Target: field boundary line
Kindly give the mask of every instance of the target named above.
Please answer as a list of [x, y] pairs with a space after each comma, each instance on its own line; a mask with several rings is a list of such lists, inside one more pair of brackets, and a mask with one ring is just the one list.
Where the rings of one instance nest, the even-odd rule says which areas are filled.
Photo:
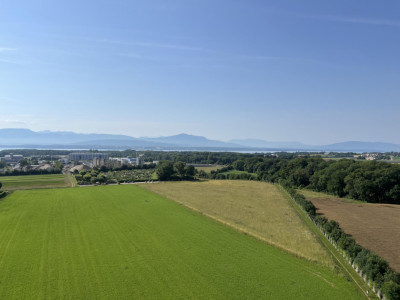
[[[340, 255], [338, 256], [334, 253], [340, 254], [337, 249], [333, 247], [333, 246], [326, 237], [322, 233], [316, 225], [311, 221], [303, 210], [301, 210], [297, 203], [290, 196], [281, 186], [277, 184], [280, 191], [289, 199], [289, 203], [294, 207], [297, 213], [315, 235], [322, 244], [327, 249], [334, 259], [350, 277], [353, 281], [360, 289], [367, 299], [380, 299], [377, 297], [373, 297], [371, 298], [372, 294], [370, 295], [367, 294], [365, 289], [366, 285], [355, 271], [355, 270], [351, 268], [347, 263], [342, 261], [342, 257]], [[359, 284], [359, 280], [355, 278], [359, 278], [362, 283], [363, 287]], [[356, 274], [356, 277], [352, 276]]]
[[230, 223], [212, 215], [206, 213], [198, 209], [186, 204], [181, 202], [164, 196], [153, 191], [147, 190], [147, 191], [151, 192], [168, 200], [178, 204], [190, 210], [200, 214], [217, 222], [223, 225], [231, 228], [245, 235], [251, 236], [251, 237], [256, 239], [284, 252], [296, 257], [296, 258], [300, 259], [324, 266], [329, 266], [316, 260], [310, 259], [290, 250], [270, 241], [259, 235], [239, 227], [235, 224]]

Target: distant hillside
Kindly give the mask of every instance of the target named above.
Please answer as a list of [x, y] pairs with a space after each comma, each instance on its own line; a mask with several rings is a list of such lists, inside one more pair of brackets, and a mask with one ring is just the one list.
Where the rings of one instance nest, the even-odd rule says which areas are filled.
[[42, 146], [75, 148], [110, 148], [114, 149], [119, 148], [132, 148], [136, 147], [153, 149], [158, 148], [164, 148], [168, 149], [175, 148], [189, 148], [193, 147], [216, 148], [236, 148], [240, 146], [220, 141], [210, 140], [204, 137], [185, 134], [181, 134], [172, 136], [153, 138], [136, 138], [124, 135], [102, 134], [83, 134], [71, 132], [58, 132], [46, 131], [36, 132], [29, 129], [17, 129], [12, 128], [8, 129], [0, 129], [0, 146], [4, 147], [11, 146], [15, 147], [22, 146], [29, 148]]
[[232, 140], [229, 142], [248, 147], [254, 147], [264, 149], [279, 149], [295, 151], [319, 151], [354, 152], [400, 152], [400, 145], [389, 143], [375, 142], [371, 142], [351, 141], [332, 144], [326, 145], [318, 145], [316, 146], [306, 145], [299, 142], [272, 142], [256, 139], [245, 139], [241, 140]]
[[132, 141], [136, 139], [129, 136], [122, 135], [100, 134], [83, 134], [71, 132], [61, 132], [43, 131], [37, 132], [27, 129], [18, 129], [11, 128], [7, 129], [0, 129], [0, 145], [16, 145], [14, 146], [32, 144], [38, 145], [59, 144], [71, 144], [90, 141], [107, 140], [119, 140]]
[[268, 148], [280, 148], [299, 149], [310, 148], [310, 146], [308, 146], [299, 142], [294, 141], [292, 142], [285, 142], [267, 141], [259, 139], [234, 139], [236, 140], [231, 140], [228, 142], [235, 144], [247, 147]]
[[350, 142], [345, 142], [322, 146], [318, 147], [322, 150], [330, 151], [349, 152], [400, 152], [400, 145], [396, 144], [389, 143], [375, 142], [368, 142], [352, 141], [348, 141]]
[[140, 139], [161, 143], [172, 144], [182, 146], [189, 147], [225, 147], [238, 148], [243, 146], [232, 143], [228, 143], [220, 141], [214, 140], [210, 140], [204, 137], [186, 134], [182, 133], [184, 134], [180, 134], [172, 136], [153, 138], [147, 138], [145, 137]]
[[124, 149], [131, 148], [157, 150], [197, 150], [220, 151], [323, 151], [350, 152], [400, 152], [400, 145], [388, 143], [352, 141], [328, 145], [314, 146], [306, 145], [299, 142], [271, 142], [258, 139], [238, 139], [227, 142], [207, 139], [206, 137], [186, 134], [181, 134], [170, 136], [153, 138], [149, 137], [136, 138], [125, 135], [103, 134], [85, 134], [70, 132], [60, 132], [44, 131], [36, 132], [29, 129], [21, 129], [9, 128], [7, 129], [0, 129], [0, 147], [4, 148], [8, 147], [19, 148], [36, 148], [45, 147], [51, 149]]

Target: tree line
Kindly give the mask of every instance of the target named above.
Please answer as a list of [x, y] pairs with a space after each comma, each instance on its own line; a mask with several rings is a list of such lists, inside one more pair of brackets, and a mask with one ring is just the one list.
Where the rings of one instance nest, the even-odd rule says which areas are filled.
[[18, 170], [14, 169], [12, 170], [8, 170], [3, 173], [0, 173], [0, 177], [3, 176], [11, 176], [30, 175], [38, 175], [55, 174], [59, 174], [63, 173], [61, 169], [45, 170], [34, 169], [23, 171], [25, 170]]
[[113, 170], [111, 170], [104, 172], [97, 169], [87, 170], [83, 170], [78, 173], [74, 175], [76, 180], [79, 185], [96, 184], [116, 184], [123, 183], [142, 182], [146, 181], [151, 180], [154, 169], [142, 168], [137, 169]]
[[134, 170], [150, 169], [154, 169], [156, 166], [156, 164], [151, 163], [149, 164], [137, 165], [133, 165], [123, 164], [122, 166], [114, 168], [106, 166], [105, 165], [100, 167], [101, 168], [93, 168], [102, 172], [115, 171]]
[[291, 159], [283, 158], [267, 158], [255, 157], [234, 161], [231, 166], [236, 170], [246, 171], [250, 173], [256, 173], [259, 180], [273, 182], [278, 182], [285, 179], [291, 186], [311, 189], [316, 191], [329, 193], [341, 197], [350, 197], [357, 200], [374, 203], [385, 203], [400, 204], [400, 164], [393, 164], [384, 162], [370, 161], [358, 161], [350, 159], [332, 160], [327, 161], [317, 156], [305, 156]]
[[285, 189], [295, 202], [297, 202], [306, 212], [310, 218], [330, 240], [334, 242], [341, 250], [345, 252], [347, 258], [350, 264], [354, 265], [368, 281], [369, 280], [378, 292], [383, 294], [387, 300], [391, 300], [400, 299], [400, 275], [389, 267], [388, 262], [369, 250], [356, 243], [354, 239], [340, 228], [339, 223], [333, 220], [328, 221], [326, 217], [316, 215], [316, 209], [312, 202], [305, 199], [304, 195], [300, 194], [294, 189], [292, 187], [288, 181], [281, 180], [280, 182], [281, 186]]

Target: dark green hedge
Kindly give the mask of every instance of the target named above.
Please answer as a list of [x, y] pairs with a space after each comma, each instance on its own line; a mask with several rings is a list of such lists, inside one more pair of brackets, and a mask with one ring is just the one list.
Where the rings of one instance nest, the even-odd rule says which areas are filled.
[[356, 265], [361, 272], [366, 276], [367, 280], [372, 281], [376, 288], [382, 291], [383, 294], [387, 300], [400, 299], [400, 275], [391, 269], [386, 261], [374, 253], [358, 244], [347, 234], [340, 228], [339, 223], [333, 220], [328, 221], [327, 218], [317, 215], [315, 206], [302, 195], [292, 188], [287, 181], [281, 181], [282, 187], [287, 191], [294, 201], [300, 205], [308, 214], [311, 219], [321, 230], [330, 239], [341, 249], [346, 253], [350, 261], [350, 263]]

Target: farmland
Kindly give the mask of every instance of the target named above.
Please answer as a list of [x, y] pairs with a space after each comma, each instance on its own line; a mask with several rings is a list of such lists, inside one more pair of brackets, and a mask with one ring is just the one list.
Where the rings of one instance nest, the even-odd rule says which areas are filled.
[[398, 229], [400, 226], [400, 205], [364, 203], [360, 201], [355, 201], [347, 199], [336, 198], [326, 194], [303, 190], [302, 193], [318, 208], [317, 212], [331, 219], [338, 221], [340, 225], [346, 233], [352, 235], [359, 244], [371, 250], [389, 262], [390, 266], [398, 272], [400, 272], [400, 255], [398, 249], [400, 249], [400, 233]]
[[135, 169], [133, 170], [121, 170], [117, 171], [113, 170], [107, 172], [103, 172], [96, 170], [86, 171], [88, 170], [83, 171], [79, 174], [75, 175], [75, 179], [79, 185], [83, 185], [99, 183], [115, 184], [116, 183], [127, 183], [147, 181], [147, 180], [156, 179], [154, 169]]
[[55, 174], [48, 175], [38, 175], [16, 176], [4, 176], [0, 177], [0, 180], [3, 184], [3, 189], [11, 191], [16, 190], [30, 189], [45, 188], [51, 188], [70, 187], [75, 185], [75, 182], [71, 175]]
[[256, 178], [257, 178], [257, 174], [253, 173], [250, 173], [246, 171], [232, 170], [226, 172], [220, 173], [226, 175], [232, 174], [237, 175], [246, 174], [250, 174], [254, 176]]
[[82, 189], [47, 189], [15, 192], [0, 203], [0, 299], [132, 299], [136, 298], [191, 299], [241, 299], [246, 298], [295, 299], [361, 299], [362, 295], [352, 284], [328, 267], [295, 257], [173, 202], [139, 187], [130, 185], [93, 187]]
[[253, 235], [269, 243], [294, 254], [312, 260], [316, 260], [328, 265], [332, 263], [326, 252], [296, 214], [288, 202], [274, 185], [262, 182], [246, 181], [209, 181], [205, 182], [184, 182], [162, 183], [142, 186], [168, 198], [174, 200], [231, 226]]
[[196, 166], [196, 170], [199, 171], [205, 171], [206, 173], [210, 173], [211, 171], [215, 171], [220, 169], [226, 166], [222, 165], [214, 165], [212, 166], [206, 166], [202, 167]]

